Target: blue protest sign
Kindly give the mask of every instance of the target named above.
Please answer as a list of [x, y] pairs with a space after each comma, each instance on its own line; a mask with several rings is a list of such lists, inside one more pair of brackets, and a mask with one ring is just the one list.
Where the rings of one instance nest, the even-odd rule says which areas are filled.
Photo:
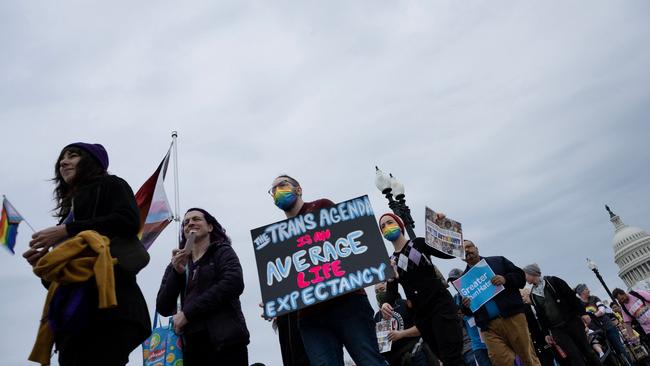
[[458, 290], [462, 297], [468, 297], [470, 300], [470, 310], [474, 312], [504, 289], [503, 285], [497, 286], [491, 283], [491, 279], [496, 275], [485, 260], [481, 260], [461, 277], [453, 282], [454, 287]]

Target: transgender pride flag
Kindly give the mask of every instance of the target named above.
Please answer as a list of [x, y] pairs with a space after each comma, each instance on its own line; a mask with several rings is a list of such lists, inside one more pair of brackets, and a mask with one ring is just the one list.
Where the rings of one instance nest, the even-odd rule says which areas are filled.
[[164, 188], [164, 182], [170, 157], [171, 145], [166, 155], [153, 174], [142, 186], [137, 192], [135, 196], [140, 213], [140, 231], [138, 236], [147, 250], [163, 230], [172, 220], [172, 215], [170, 206]]
[[12, 254], [15, 254], [14, 248], [16, 240], [18, 225], [23, 219], [22, 217], [6, 198], [3, 196], [2, 210], [0, 216], [0, 246], [4, 246], [10, 250]]

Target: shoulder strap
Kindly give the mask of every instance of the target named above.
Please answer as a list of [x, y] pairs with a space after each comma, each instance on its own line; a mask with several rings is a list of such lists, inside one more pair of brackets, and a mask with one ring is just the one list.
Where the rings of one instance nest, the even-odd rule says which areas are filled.
[[550, 280], [553, 277], [549, 276], [544, 276], [543, 278], [547, 285], [548, 285], [549, 289], [553, 294], [556, 298], [555, 300], [557, 300], [557, 292], [554, 287]]
[[[159, 318], [160, 318], [159, 314], [156, 309], [154, 313], [154, 318], [152, 326], [152, 331], [156, 329], [158, 327], [159, 323]], [[173, 316], [169, 316], [171, 317], [168, 317], [168, 322], [167, 326], [170, 330], [173, 326]], [[161, 327], [162, 326], [162, 322], [160, 322]]]
[[535, 296], [532, 292], [532, 290], [529, 295], [529, 297], [531, 301], [531, 305], [535, 308], [539, 305], [537, 303], [535, 299], [536, 294]]
[[[643, 337], [647, 337], [647, 333], [646, 333], [644, 328], [643, 327], [639, 322], [629, 311], [624, 304], [621, 304], [621, 307], [624, 312], [629, 316], [631, 325], [632, 325], [634, 330], [635, 330]], [[639, 299], [642, 300], [644, 299]]]
[[[626, 304], [620, 304], [623, 311], [627, 314], [630, 319], [630, 323], [632, 323], [637, 329], [636, 330], [640, 333], [645, 335], [645, 332], [642, 327], [638, 321], [629, 311], [625, 305]], [[641, 299], [640, 299], [640, 300], [644, 301]]]
[[647, 300], [641, 295], [637, 292], [633, 290], [629, 292], [631, 293], [630, 294], [637, 298], [637, 299], [641, 300], [644, 305], [646, 304], [648, 300]]
[[624, 312], [630, 317], [631, 321], [634, 321], [635, 319], [635, 318], [629, 311], [625, 305], [626, 304], [621, 304], [621, 307]]
[[192, 255], [190, 252], [187, 264], [185, 266], [185, 284], [184, 293], [186, 293], [189, 282], [190, 274], [189, 266], [190, 268], [191, 255]]

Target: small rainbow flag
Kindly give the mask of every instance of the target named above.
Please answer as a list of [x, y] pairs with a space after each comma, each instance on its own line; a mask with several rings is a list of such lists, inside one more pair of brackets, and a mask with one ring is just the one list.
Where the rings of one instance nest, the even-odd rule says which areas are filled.
[[18, 225], [23, 219], [22, 217], [7, 199], [3, 195], [3, 202], [0, 220], [0, 245], [4, 246], [10, 250], [12, 254], [15, 254], [14, 248], [16, 240]]
[[170, 157], [171, 145], [166, 155], [154, 173], [147, 180], [137, 192], [135, 196], [138, 207], [140, 211], [140, 230], [138, 236], [147, 250], [159, 235], [172, 220], [172, 212], [166, 194], [164, 187], [164, 182]]

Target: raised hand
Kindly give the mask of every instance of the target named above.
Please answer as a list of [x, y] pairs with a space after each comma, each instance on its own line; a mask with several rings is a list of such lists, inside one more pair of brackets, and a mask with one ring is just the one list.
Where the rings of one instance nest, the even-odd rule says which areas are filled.
[[183, 273], [188, 262], [189, 256], [189, 252], [184, 249], [176, 249], [178, 248], [172, 250], [172, 256], [171, 263], [174, 269], [178, 273]]

